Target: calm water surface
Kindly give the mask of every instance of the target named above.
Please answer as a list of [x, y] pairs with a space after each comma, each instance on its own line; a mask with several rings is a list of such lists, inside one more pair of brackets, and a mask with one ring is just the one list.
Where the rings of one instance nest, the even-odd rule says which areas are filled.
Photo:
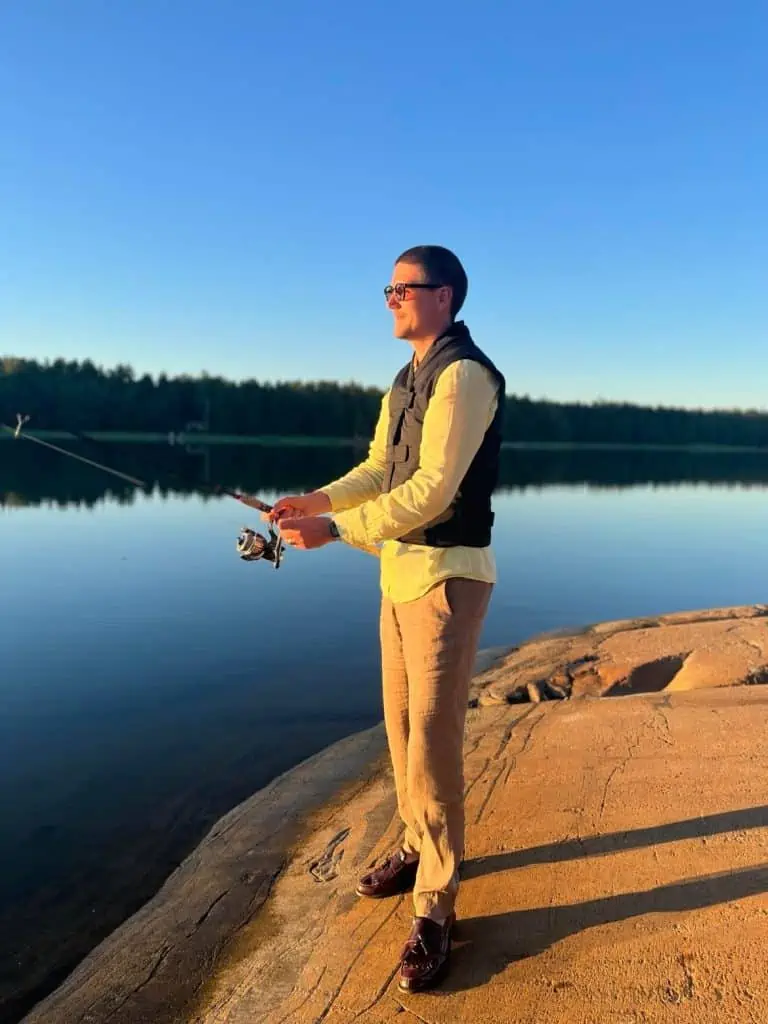
[[[194, 452], [148, 446], [101, 446], [86, 453], [156, 483], [148, 494], [32, 444], [0, 442], [0, 708], [0, 1021], [13, 1022], [103, 936], [146, 900], [221, 814], [282, 771], [344, 735], [373, 724], [380, 716], [377, 637], [378, 563], [340, 544], [310, 553], [289, 551], [282, 569], [239, 561], [233, 546], [241, 524], [263, 529], [256, 515], [228, 498], [208, 498], [199, 492], [204, 483], [246, 488], [266, 499], [318, 485], [344, 472], [360, 455], [350, 450], [232, 448]], [[483, 646], [514, 643], [543, 630], [611, 618], [767, 600], [766, 455], [540, 451], [506, 452], [495, 504], [499, 577], [482, 638]]]

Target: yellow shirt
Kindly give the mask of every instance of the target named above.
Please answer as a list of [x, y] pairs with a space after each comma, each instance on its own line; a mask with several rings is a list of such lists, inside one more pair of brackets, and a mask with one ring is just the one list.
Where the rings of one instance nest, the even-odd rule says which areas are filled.
[[341, 540], [380, 556], [381, 593], [396, 603], [418, 599], [442, 579], [459, 576], [491, 583], [496, 581], [496, 566], [491, 548], [454, 547], [440, 548], [403, 543], [395, 539], [433, 520], [449, 507], [493, 419], [498, 401], [496, 382], [484, 366], [470, 359], [452, 362], [439, 376], [423, 422], [419, 467], [410, 479], [386, 493], [380, 493], [386, 467], [386, 448], [389, 418], [389, 392], [385, 394], [367, 458], [343, 477], [321, 489], [329, 499]]

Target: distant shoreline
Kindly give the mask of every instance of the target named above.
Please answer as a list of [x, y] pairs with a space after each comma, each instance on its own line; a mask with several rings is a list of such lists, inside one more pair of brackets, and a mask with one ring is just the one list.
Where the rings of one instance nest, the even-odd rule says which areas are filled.
[[[192, 433], [178, 432], [85, 431], [77, 434], [62, 430], [25, 431], [25, 433], [42, 440], [77, 441], [83, 439], [106, 443], [166, 444], [170, 446], [201, 445], [249, 445], [267, 447], [340, 447], [367, 448], [369, 438], [353, 437], [319, 437], [308, 435], [237, 435], [196, 432]], [[665, 451], [724, 454], [733, 453], [768, 453], [768, 446], [716, 444], [579, 442], [560, 442], [504, 441], [501, 446], [503, 450], [586, 451]], [[14, 440], [10, 433], [0, 432], [0, 440]]]

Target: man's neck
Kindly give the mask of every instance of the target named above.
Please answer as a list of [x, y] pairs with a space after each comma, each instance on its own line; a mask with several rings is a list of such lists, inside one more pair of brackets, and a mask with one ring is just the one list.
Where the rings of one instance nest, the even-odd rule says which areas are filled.
[[413, 339], [415, 338], [408, 339], [414, 351], [413, 362], [416, 367], [424, 359], [427, 353], [436, 340], [444, 336], [453, 324], [449, 322], [440, 330], [436, 333], [423, 338]]

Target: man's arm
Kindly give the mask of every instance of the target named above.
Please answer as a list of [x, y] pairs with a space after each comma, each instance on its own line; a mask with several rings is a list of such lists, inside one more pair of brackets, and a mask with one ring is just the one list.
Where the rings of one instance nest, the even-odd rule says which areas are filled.
[[440, 376], [426, 411], [422, 432], [419, 467], [410, 479], [388, 493], [369, 498], [357, 507], [343, 511], [334, 517], [341, 539], [356, 546], [370, 548], [386, 540], [397, 538], [431, 521], [449, 507], [492, 421], [498, 401], [496, 381], [480, 363], [462, 359], [450, 365]]

